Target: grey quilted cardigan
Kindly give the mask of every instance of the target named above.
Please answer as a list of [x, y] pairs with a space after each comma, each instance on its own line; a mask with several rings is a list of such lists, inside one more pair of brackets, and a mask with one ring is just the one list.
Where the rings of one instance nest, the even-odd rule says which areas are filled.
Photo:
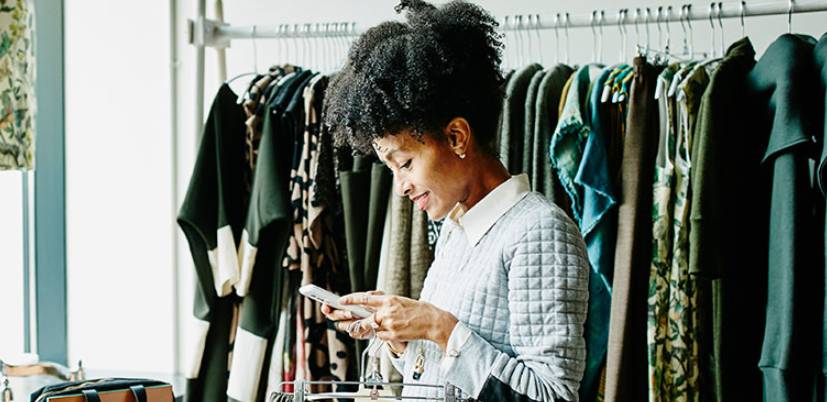
[[[431, 341], [411, 341], [402, 358], [394, 359], [394, 364], [403, 375], [405, 383], [453, 384], [478, 401], [578, 401], [578, 387], [584, 371], [586, 353], [583, 333], [587, 310], [589, 266], [585, 244], [576, 226], [563, 211], [538, 193], [530, 192], [499, 218], [477, 244], [470, 244], [461, 227], [447, 218], [436, 247], [435, 260], [426, 277], [421, 299], [454, 314], [459, 321], [449, 340], [446, 354]], [[425, 368], [420, 380], [413, 380], [414, 362], [421, 351], [425, 356]], [[406, 386], [402, 396], [433, 396], [436, 391]]]

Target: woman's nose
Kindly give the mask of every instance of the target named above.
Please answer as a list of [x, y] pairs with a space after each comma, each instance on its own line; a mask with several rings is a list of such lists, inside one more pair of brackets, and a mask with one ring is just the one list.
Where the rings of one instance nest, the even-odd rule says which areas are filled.
[[395, 191], [398, 196], [408, 196], [412, 190], [412, 186], [409, 181], [403, 177], [395, 176], [394, 179], [395, 186]]

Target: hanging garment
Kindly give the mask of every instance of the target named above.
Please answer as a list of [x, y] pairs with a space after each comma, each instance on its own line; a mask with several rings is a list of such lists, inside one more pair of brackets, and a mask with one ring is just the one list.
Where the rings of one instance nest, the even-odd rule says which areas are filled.
[[[258, 168], [261, 157], [261, 146], [256, 164], [257, 168], [254, 174], [253, 193], [246, 225], [242, 235], [243, 248], [240, 254], [240, 275], [235, 291], [242, 297], [248, 293], [255, 266], [261, 252], [267, 253], [266, 260], [273, 258], [282, 259], [281, 247], [264, 251], [259, 247], [265, 242], [274, 242], [279, 239], [263, 238], [270, 224], [278, 226], [285, 219], [289, 219], [292, 214], [292, 209], [289, 204], [289, 186], [291, 163], [298, 158], [293, 155], [295, 151], [295, 126], [290, 115], [282, 115], [298, 88], [312, 73], [307, 70], [286, 75], [270, 85], [265, 96], [267, 98], [262, 125], [262, 143], [267, 135], [277, 137], [270, 140], [275, 149], [270, 152], [277, 153], [270, 157], [269, 166], [262, 172]], [[282, 208], [287, 208], [290, 212], [287, 218], [281, 217]], [[258, 190], [254, 189], [259, 181]]]
[[[821, 95], [821, 104], [823, 108], [823, 124], [821, 134], [821, 151], [816, 173], [821, 192], [821, 199], [816, 222], [821, 228], [819, 237], [822, 252], [816, 261], [820, 262], [823, 279], [819, 282], [823, 287], [823, 289], [827, 289], [827, 33], [820, 38], [815, 48], [815, 61], [820, 80], [819, 90]], [[827, 336], [822, 335], [821, 373], [818, 378], [821, 383], [827, 385], [827, 340]], [[827, 334], [827, 292], [825, 292], [822, 304], [822, 323], [821, 334]], [[822, 401], [827, 400], [827, 389], [821, 389], [821, 398], [816, 399]]]
[[236, 102], [237, 96], [226, 84], [219, 88], [208, 115], [188, 189], [177, 220], [188, 241], [196, 270], [197, 284], [195, 291], [194, 313], [197, 332], [190, 342], [192, 365], [187, 373], [186, 401], [226, 401], [227, 380], [229, 363], [231, 325], [235, 300], [232, 289], [238, 270], [236, 248], [247, 210], [244, 180], [248, 166], [245, 160], [244, 126], [245, 116], [243, 110]]
[[649, 311], [647, 331], [647, 339], [649, 346], [649, 384], [650, 401], [696, 401], [700, 400], [699, 379], [699, 317], [696, 280], [689, 272], [688, 261], [689, 200], [691, 161], [690, 149], [698, 109], [703, 92], [708, 82], [707, 68], [713, 68], [709, 63], [705, 66], [689, 64], [676, 73], [672, 80], [672, 87], [676, 89], [673, 97], [660, 91], [660, 104], [666, 103], [668, 126], [661, 136], [653, 193], [653, 258], [649, 278]]
[[0, 34], [2, 38], [0, 45], [0, 68], [3, 78], [0, 82], [0, 105], [3, 109], [0, 113], [0, 170], [17, 169], [30, 170], [34, 168], [35, 146], [35, 115], [36, 111], [35, 84], [35, 63], [33, 37], [32, 33], [34, 13], [30, 8], [31, 1], [5, 2], [0, 10]]
[[691, 189], [689, 245], [689, 270], [701, 281], [709, 281], [710, 293], [698, 302], [711, 308], [711, 334], [703, 336], [711, 342], [711, 355], [703, 340], [701, 348], [701, 383], [709, 383], [715, 401], [743, 400], [748, 401], [760, 400], [760, 373], [757, 367], [764, 312], [754, 307], [764, 305], [759, 289], [765, 288], [765, 274], [756, 271], [756, 267], [766, 267], [766, 256], [755, 250], [755, 240], [761, 238], [762, 216], [759, 195], [764, 191], [757, 174], [745, 173], [746, 166], [757, 166], [761, 151], [756, 148], [756, 139], [747, 126], [748, 120], [754, 118], [743, 95], [746, 91], [745, 78], [754, 65], [754, 51], [749, 39], [744, 38], [731, 45], [712, 76], [702, 99], [696, 123], [692, 150], [693, 166]]
[[589, 286], [589, 312], [586, 323], [587, 357], [586, 367], [580, 390], [580, 400], [596, 400], [601, 375], [604, 367], [610, 315], [611, 296], [610, 291], [614, 241], [616, 226], [615, 202], [613, 186], [608, 169], [606, 137], [615, 134], [608, 131], [609, 105], [600, 103], [600, 90], [613, 68], [606, 68], [590, 86], [587, 102], [589, 128], [590, 132], [586, 140], [581, 161], [574, 180], [583, 195], [583, 206], [579, 228], [585, 240], [592, 270]]
[[351, 292], [357, 292], [375, 289], [379, 254], [381, 247], [381, 236], [388, 196], [392, 183], [392, 177], [386, 167], [380, 163], [372, 163], [361, 157], [355, 157], [352, 170], [340, 172], [341, 192], [347, 236], [347, 256], [349, 265], [351, 282]]
[[[285, 268], [300, 268], [302, 276], [302, 285], [312, 284], [344, 294], [350, 290], [337, 288], [337, 282], [334, 278], [346, 272], [340, 272], [339, 259], [329, 215], [324, 204], [314, 206], [311, 202], [315, 186], [313, 181], [317, 174], [321, 107], [328, 78], [318, 74], [309, 80], [303, 90], [297, 90], [291, 103], [301, 101], [304, 119], [300, 158], [297, 169], [292, 172], [291, 182], [292, 188], [293, 228], [284, 263]], [[327, 321], [321, 311], [321, 304], [308, 298], [300, 298], [300, 316], [303, 344], [299, 345], [306, 359], [305, 380], [326, 380], [330, 379], [345, 380], [348, 366], [348, 347], [337, 338], [334, 331], [329, 330]]]
[[[381, 163], [373, 163], [362, 157], [354, 157], [352, 167], [340, 166], [345, 170], [339, 172], [341, 189], [345, 236], [351, 292], [359, 292], [375, 289], [378, 267], [387, 198], [392, 184], [392, 177], [388, 169]], [[357, 341], [356, 346], [357, 367], [361, 367], [361, 354], [368, 343], [364, 341]]]
[[266, 108], [267, 100], [266, 96], [268, 87], [274, 82], [276, 82], [285, 75], [296, 71], [295, 67], [289, 66], [281, 67], [275, 66], [269, 69], [267, 73], [256, 77], [250, 84], [245, 96], [243, 103], [244, 109], [247, 116], [246, 124], [247, 128], [246, 132], [247, 158], [251, 171], [255, 169], [259, 146], [262, 135], [262, 128], [263, 116]]
[[672, 257], [672, 240], [674, 203], [672, 199], [674, 187], [674, 165], [677, 124], [677, 107], [673, 97], [668, 96], [668, 88], [677, 73], [671, 66], [658, 77], [658, 101], [661, 120], [658, 150], [653, 188], [652, 229], [652, 247], [653, 251], [649, 279], [647, 335], [649, 374], [649, 398], [652, 402], [669, 399], [672, 394], [663, 394], [664, 382], [668, 381], [669, 358], [666, 348], [669, 317], [669, 274]]
[[550, 200], [565, 210], [568, 202], [557, 177], [551, 173], [551, 164], [548, 154], [549, 142], [558, 121], [558, 109], [561, 102], [563, 87], [574, 71], [566, 65], [558, 64], [544, 75], [539, 85], [535, 108], [534, 139], [532, 161], [532, 169], [533, 175], [530, 175], [533, 190], [542, 193]]
[[536, 104], [539, 93], [539, 85], [546, 74], [545, 70], [537, 70], [529, 83], [524, 104], [525, 106], [524, 114], [523, 143], [521, 147], [522, 152], [521, 156], [520, 168], [521, 172], [528, 174], [531, 179], [535, 174], [533, 167], [533, 157], [535, 138], [534, 140], [536, 116]]
[[[282, 82], [268, 98], [268, 106], [263, 123], [263, 129], [254, 176], [253, 189], [245, 232], [249, 234], [248, 240], [259, 238], [258, 248], [251, 259], [247, 254], [241, 260], [251, 265], [242, 264], [243, 272], [236, 291], [245, 297], [240, 310], [240, 318], [234, 348], [227, 393], [227, 397], [240, 402], [261, 401], [265, 399], [268, 352], [273, 349], [272, 341], [276, 335], [284, 271], [276, 268], [284, 255], [287, 247], [294, 214], [290, 201], [288, 163], [297, 159], [295, 155], [297, 137], [302, 137], [303, 124], [296, 123], [304, 120], [303, 90], [313, 75], [310, 71], [303, 71]], [[249, 279], [245, 280], [243, 273], [250, 272]], [[246, 247], [243, 251], [248, 252], [252, 247]], [[298, 360], [306, 364], [307, 359]]]
[[551, 164], [565, 191], [571, 204], [571, 208], [576, 222], [582, 221], [583, 204], [582, 199], [582, 191], [575, 182], [575, 177], [579, 168], [586, 140], [589, 134], [587, 106], [590, 85], [601, 73], [601, 66], [591, 64], [580, 68], [573, 76], [556, 129], [550, 140], [549, 152]]
[[811, 302], [823, 292], [816, 284], [822, 282], [811, 264], [818, 259], [817, 229], [813, 212], [817, 205], [809, 168], [817, 152], [815, 140], [822, 127], [823, 111], [815, 83], [819, 78], [815, 66], [814, 53], [815, 39], [809, 36], [784, 34], [769, 47], [747, 77], [749, 99], [755, 104], [752, 135], [767, 147], [760, 161], [761, 172], [771, 190], [763, 195], [769, 199], [769, 205], [768, 244], [757, 249], [768, 249], [768, 269], [767, 308], [759, 366], [763, 374], [764, 402], [779, 402], [812, 400], [817, 361], [814, 352], [822, 334], [811, 329], [812, 317], [817, 316], [821, 307]]
[[652, 204], [652, 189], [658, 134], [658, 107], [654, 97], [659, 69], [639, 57], [634, 60], [634, 77], [631, 85], [625, 137], [623, 144], [620, 172], [622, 178], [619, 192], [618, 217], [613, 276], [611, 318], [608, 341], [606, 388], [605, 400], [609, 402], [646, 400], [648, 396], [647, 388], [646, 301], [651, 250], [652, 217], [650, 212]]
[[410, 269], [411, 235], [413, 205], [408, 198], [392, 194], [390, 202], [390, 220], [389, 259], [385, 274], [384, 283], [379, 284], [379, 288], [388, 294], [407, 296], [411, 293], [411, 273]]
[[[292, 210], [292, 224], [289, 242], [282, 264], [284, 268], [307, 270], [322, 264], [322, 255], [320, 249], [311, 244], [306, 245], [310, 249], [304, 249], [305, 238], [312, 235], [304, 231], [310, 230], [308, 219], [308, 211], [309, 203], [305, 202], [308, 198], [312, 183], [312, 177], [310, 173], [311, 159], [316, 158], [316, 137], [305, 130], [305, 101], [303, 97], [306, 89], [311, 87], [313, 80], [319, 75], [307, 74], [302, 80], [293, 94], [287, 108], [282, 116], [282, 120], [291, 123], [286, 127], [293, 139], [293, 153], [294, 159], [289, 181], [290, 203]], [[313, 235], [319, 240], [321, 227], [317, 226]]]
[[522, 152], [525, 124], [525, 103], [529, 85], [536, 72], [543, 68], [538, 64], [534, 63], [520, 69], [515, 72], [507, 82], [502, 112], [502, 125], [499, 136], [499, 156], [504, 166], [512, 173], [518, 173], [522, 168]]

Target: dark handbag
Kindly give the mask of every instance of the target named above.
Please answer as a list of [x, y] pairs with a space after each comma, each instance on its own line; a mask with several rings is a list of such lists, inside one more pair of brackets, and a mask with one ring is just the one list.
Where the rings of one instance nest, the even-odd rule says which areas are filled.
[[113, 378], [97, 379], [69, 382], [46, 386], [31, 394], [30, 402], [173, 402], [174, 398], [172, 386], [162, 381], [143, 379]]

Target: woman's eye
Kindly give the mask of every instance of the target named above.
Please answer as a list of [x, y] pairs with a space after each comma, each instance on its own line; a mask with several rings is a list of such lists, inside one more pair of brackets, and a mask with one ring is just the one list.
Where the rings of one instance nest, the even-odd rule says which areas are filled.
[[401, 169], [409, 169], [411, 165], [412, 161], [413, 160], [409, 159], [401, 166]]

